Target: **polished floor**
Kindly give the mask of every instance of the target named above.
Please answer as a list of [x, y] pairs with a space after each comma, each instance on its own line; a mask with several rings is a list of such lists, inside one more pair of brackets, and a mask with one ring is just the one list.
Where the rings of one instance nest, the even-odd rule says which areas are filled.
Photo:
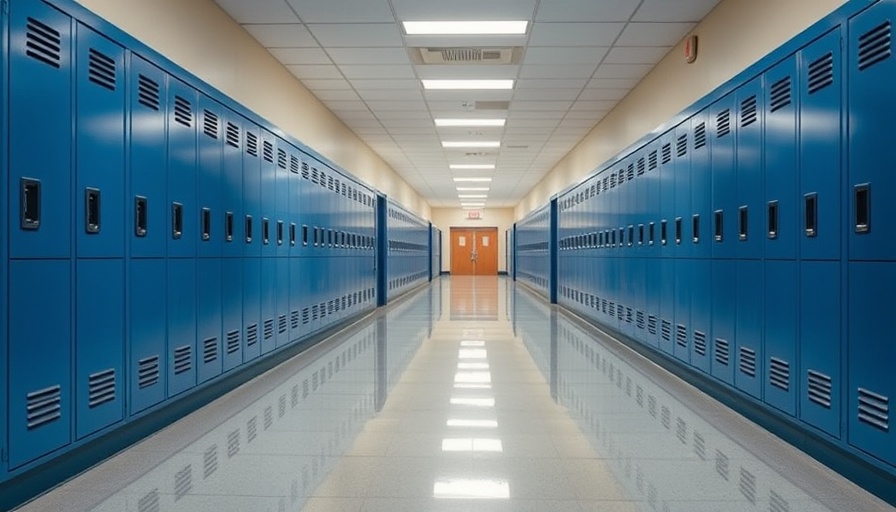
[[455, 277], [440, 280], [338, 334], [22, 508], [26, 511], [191, 512], [378, 511], [596, 511], [607, 512], [848, 511], [896, 511], [806, 456], [595, 330], [585, 330], [505, 278]]

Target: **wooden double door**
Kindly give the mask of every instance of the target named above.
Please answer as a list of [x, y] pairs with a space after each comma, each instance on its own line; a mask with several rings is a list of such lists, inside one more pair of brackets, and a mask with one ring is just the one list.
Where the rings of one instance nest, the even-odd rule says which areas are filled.
[[497, 275], [498, 269], [498, 243], [496, 227], [486, 227], [482, 228], [450, 228], [451, 250], [451, 275]]

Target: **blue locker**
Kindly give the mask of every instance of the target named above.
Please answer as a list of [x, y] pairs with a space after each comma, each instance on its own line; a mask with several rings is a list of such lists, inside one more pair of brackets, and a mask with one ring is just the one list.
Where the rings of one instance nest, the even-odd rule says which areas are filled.
[[795, 380], [798, 384], [800, 419], [839, 439], [841, 435], [840, 423], [841, 415], [841, 390], [846, 381], [841, 375], [842, 343], [841, 301], [836, 299], [842, 296], [840, 261], [804, 261], [800, 264], [799, 329], [799, 374]]
[[289, 295], [290, 271], [289, 258], [285, 257], [278, 257], [274, 259], [276, 267], [276, 280], [274, 287], [276, 306], [276, 347], [287, 345], [291, 340], [290, 336], [289, 323], [290, 308]]
[[669, 281], [674, 283], [674, 318], [672, 326], [672, 347], [674, 356], [686, 363], [690, 363], [691, 341], [691, 308], [694, 274], [693, 269], [694, 265], [692, 259], [679, 258], [674, 260], [674, 277]]
[[796, 416], [797, 408], [798, 386], [796, 378], [798, 374], [799, 332], [799, 302], [799, 269], [796, 261], [782, 260], [778, 261], [768, 260], [765, 264], [765, 278], [764, 309], [764, 357], [763, 362], [766, 372], [764, 383], [764, 399], [766, 403], [792, 416]]
[[124, 262], [120, 259], [92, 260], [77, 260], [76, 275], [75, 401], [76, 434], [79, 439], [119, 421], [123, 418], [124, 398], [123, 373], [124, 353]]
[[661, 271], [660, 260], [655, 258], [650, 258], [646, 260], [645, 279], [645, 284], [647, 292], [646, 300], [647, 332], [647, 344], [657, 348], [660, 344], [661, 334], [660, 332], [661, 296], [660, 290], [663, 285], [663, 276]]
[[8, 131], [9, 177], [8, 188], [9, 254], [11, 258], [67, 258], [71, 255], [72, 201], [72, 86], [71, 21], [69, 17], [39, 2], [18, 2], [11, 6], [9, 31], [9, 74], [8, 123], [16, 129]]
[[262, 185], [261, 176], [261, 159], [260, 155], [261, 145], [257, 126], [247, 122], [245, 126], [245, 150], [243, 154], [242, 191], [243, 209], [244, 213], [240, 232], [243, 243], [243, 257], [261, 257], [261, 247], [260, 228], [262, 215], [261, 202], [261, 189]]
[[712, 304], [714, 298], [712, 292], [712, 262], [706, 259], [696, 259], [691, 262], [691, 337], [692, 343], [690, 353], [690, 364], [709, 374], [711, 370], [712, 317]]
[[846, 415], [850, 444], [890, 464], [896, 464], [896, 431], [890, 423], [891, 412], [890, 403], [896, 395], [896, 380], [893, 375], [891, 362], [896, 360], [896, 345], [892, 341], [892, 306], [896, 300], [894, 293], [896, 286], [896, 262], [850, 262], [848, 293], [849, 301], [848, 342], [848, 411]]
[[285, 257], [289, 255], [289, 230], [290, 182], [289, 161], [287, 149], [293, 149], [280, 139], [276, 139], [276, 160], [275, 179], [276, 201], [274, 218], [272, 218], [272, 243], [276, 244], [276, 254], [280, 257]]
[[168, 186], [167, 223], [168, 257], [195, 257], [200, 231], [200, 209], [197, 205], [197, 184], [196, 127], [199, 117], [197, 113], [197, 95], [196, 90], [169, 76], [168, 99]]
[[222, 372], [222, 355], [223, 351], [222, 330], [223, 279], [221, 258], [203, 258], [198, 260], [197, 276], [198, 290], [197, 294], [196, 353], [197, 378], [199, 383], [205, 382], [218, 375]]
[[277, 290], [278, 286], [277, 279], [277, 258], [261, 258], [260, 262], [261, 268], [261, 278], [259, 295], [260, 301], [261, 324], [259, 325], [261, 350], [262, 354], [272, 351], [277, 345], [277, 314], [278, 306], [277, 302], [278, 296]]
[[201, 126], [198, 138], [198, 198], [197, 223], [200, 228], [196, 231], [197, 253], [201, 258], [222, 256], [224, 233], [224, 211], [222, 206], [223, 154], [225, 131], [223, 127], [223, 108], [215, 101], [204, 95], [199, 95], [198, 109]]
[[829, 33], [799, 52], [799, 136], [800, 188], [797, 207], [801, 220], [798, 226], [801, 259], [840, 259], [841, 241], [841, 145], [830, 143], [841, 139], [842, 121], [842, 69], [840, 43], [840, 29]]
[[167, 282], [159, 277], [167, 274], [167, 268], [165, 259], [131, 259], [129, 265], [129, 277], [128, 296], [129, 312], [128, 359], [129, 414], [133, 415], [166, 399], [167, 362], [166, 351], [167, 329]]
[[711, 139], [712, 219], [707, 223], [711, 241], [713, 258], [735, 258], [738, 241], [737, 176], [735, 141], [737, 118], [735, 95], [731, 94], [710, 106]]
[[277, 254], [276, 235], [277, 209], [275, 149], [275, 137], [263, 129], [260, 136], [261, 149], [261, 157], [260, 180], [261, 187], [260, 202], [260, 208], [261, 218], [258, 224], [258, 231], [257, 235], [261, 244], [261, 253], [263, 257], [273, 257]]
[[674, 226], [675, 220], [675, 169], [674, 165], [675, 145], [675, 131], [670, 131], [660, 137], [660, 151], [659, 155], [660, 165], [658, 174], [660, 183], [659, 217], [656, 221], [656, 236], [659, 247], [659, 256], [666, 258], [673, 257], [675, 253]]
[[[648, 337], [647, 322], [648, 318], [647, 305], [647, 284], [646, 280], [647, 264], [648, 260], [641, 255], [632, 259], [630, 265], [634, 314], [634, 321], [635, 325], [634, 334], [635, 339], [641, 342], [648, 342]], [[582, 269], [587, 279], [591, 277], [592, 261], [591, 257], [582, 260], [584, 264]], [[588, 282], [585, 289], [588, 293], [592, 293], [593, 289]]]
[[896, 168], [896, 154], [891, 149], [892, 141], [889, 130], [881, 128], [890, 126], [896, 109], [896, 95], [892, 94], [891, 85], [896, 77], [896, 63], [891, 50], [892, 28], [890, 20], [896, 15], [896, 4], [885, 2], [877, 4], [851, 19], [849, 23], [848, 104], [850, 120], [848, 124], [849, 186], [848, 230], [849, 236], [849, 259], [854, 260], [890, 261], [896, 258], [896, 175], [888, 170]]
[[736, 252], [738, 259], [753, 259], [762, 257], [765, 233], [764, 227], [765, 209], [763, 190], [763, 156], [762, 139], [764, 120], [764, 94], [761, 77], [757, 77], [739, 88], [736, 95], [737, 99], [736, 167], [736, 202], [732, 213], [735, 217], [737, 226], [733, 234], [737, 245]]
[[303, 196], [305, 192], [304, 184], [308, 182], [302, 179], [302, 163], [299, 152], [295, 148], [291, 148], [289, 156], [290, 162], [289, 189], [288, 228], [289, 250], [289, 257], [294, 258], [304, 255], [301, 236], [301, 228], [304, 218], [300, 213], [305, 200]]
[[229, 258], [242, 256], [245, 244], [244, 233], [244, 220], [243, 197], [245, 191], [243, 183], [243, 160], [244, 134], [243, 129], [244, 121], [242, 117], [229, 110], [225, 110], [222, 125], [224, 132], [224, 140], [222, 162], [221, 209], [219, 216], [213, 216], [214, 229], [220, 229], [223, 246], [221, 255]]
[[658, 285], [654, 292], [660, 295], [658, 320], [659, 338], [659, 348], [669, 354], [674, 354], [675, 334], [676, 275], [676, 261], [672, 258], [662, 258], [657, 262], [660, 266]]
[[125, 92], [124, 49], [81, 24], [77, 26], [76, 152], [75, 221], [76, 253], [79, 258], [122, 257], [124, 253], [125, 133]]
[[[619, 274], [617, 280], [619, 284], [619, 318], [620, 330], [629, 337], [634, 337], [636, 328], [635, 324], [636, 314], [633, 304], [634, 298], [634, 287], [632, 286], [634, 279], [633, 261], [636, 259], [630, 256], [628, 257], [621, 257], [617, 259], [618, 269]], [[581, 273], [584, 271], [584, 265], [578, 265], [578, 261], [584, 261], [583, 258], [576, 258], [578, 267], [582, 267]], [[577, 287], [578, 290], [584, 290], [581, 287]]]
[[[764, 134], [762, 145], [765, 198], [764, 213], [755, 219], [764, 221], [762, 230], [766, 259], [791, 260], [797, 257], [800, 222], [797, 192], [799, 188], [797, 128], [797, 114], [799, 107], [797, 93], [796, 58], [791, 56], [778, 64], [764, 74], [766, 108]], [[839, 137], [830, 140], [836, 141]]]
[[167, 223], [170, 206], [168, 202], [166, 170], [167, 166], [166, 145], [167, 79], [165, 73], [139, 56], [132, 54], [130, 64], [130, 103], [129, 107], [130, 137], [129, 141], [130, 191], [125, 207], [127, 214], [127, 225], [124, 229], [130, 239], [130, 256], [138, 258], [149, 257], [164, 257], [167, 252], [167, 241], [171, 234]]
[[759, 399], [762, 399], [763, 367], [764, 354], [762, 349], [763, 303], [763, 262], [756, 260], [739, 260], [736, 264], [736, 326], [735, 330], [736, 342], [733, 346], [735, 350], [737, 369], [735, 373], [735, 385], [743, 391]]
[[674, 207], [672, 211], [672, 216], [668, 219], [670, 244], [673, 256], [687, 258], [693, 255], [693, 245], [690, 235], [690, 221], [692, 212], [691, 197], [691, 158], [690, 151], [693, 144], [693, 137], [691, 131], [692, 120], [687, 120], [678, 126], [674, 131], [673, 155], [674, 153], [672, 183], [674, 183]]
[[224, 258], [221, 263], [222, 272], [221, 281], [222, 303], [221, 307], [222, 323], [222, 370], [225, 372], [243, 364], [243, 300], [244, 296], [243, 281], [244, 261], [239, 258]]
[[645, 243], [647, 255], [654, 258], [659, 254], [660, 248], [658, 235], [659, 225], [662, 216], [661, 212], [662, 184], [659, 170], [660, 160], [660, 148], [658, 144], [651, 143], [647, 148], [647, 164], [646, 177], [647, 197], [645, 206]]
[[15, 261], [9, 263], [9, 294], [16, 299], [9, 301], [9, 374], [9, 469], [15, 469], [71, 442], [72, 422], [72, 398], [71, 387], [72, 369], [71, 264], [69, 260], [39, 260]]
[[247, 362], [259, 356], [261, 352], [262, 323], [261, 318], [261, 273], [262, 259], [255, 257], [247, 257], [243, 260], [243, 313], [242, 317], [243, 323], [243, 361]]
[[196, 342], [197, 328], [197, 315], [196, 298], [197, 278], [196, 259], [168, 259], [167, 303], [168, 307], [167, 355], [168, 363], [167, 393], [169, 398], [196, 386], [197, 352]]
[[[310, 321], [309, 313], [306, 307], [308, 294], [307, 287], [307, 272], [305, 268], [307, 263], [307, 258], [298, 257], [294, 257], [289, 260], [290, 271], [289, 290], [289, 296], [291, 313], [289, 337], [291, 342], [303, 337], [308, 333], [308, 324]], [[297, 315], [293, 316], [293, 312], [297, 312]]]
[[737, 314], [737, 273], [736, 262], [732, 260], [713, 260], [712, 265], [712, 288], [713, 292], [712, 321], [711, 372], [713, 376], [729, 384], [734, 384], [735, 367], [736, 361], [735, 329]]
[[692, 119], [692, 142], [690, 183], [689, 187], [691, 206], [688, 216], [684, 219], [686, 240], [692, 247], [691, 256], [699, 258], [711, 258], [713, 245], [712, 230], [712, 200], [713, 170], [711, 156], [712, 135], [711, 130], [712, 126], [708, 116], [709, 109], [696, 114]]

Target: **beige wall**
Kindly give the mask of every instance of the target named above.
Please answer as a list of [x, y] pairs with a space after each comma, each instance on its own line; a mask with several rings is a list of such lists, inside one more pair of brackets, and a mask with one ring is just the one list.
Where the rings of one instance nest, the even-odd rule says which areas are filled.
[[211, 0], [77, 0], [83, 5], [245, 106], [284, 131], [338, 164], [368, 184], [380, 190], [412, 211], [426, 218], [430, 217], [430, 206], [378, 156], [307, 90], [298, 80]]
[[450, 255], [450, 227], [498, 227], [498, 271], [506, 271], [506, 254], [505, 231], [513, 227], [513, 209], [508, 208], [500, 209], [482, 209], [482, 220], [466, 220], [466, 210], [458, 208], [432, 208], [432, 224], [442, 231], [442, 271], [450, 271], [451, 266]]
[[557, 165], [515, 208], [515, 218], [520, 219], [529, 212], [547, 203], [552, 195], [577, 182], [608, 160], [803, 30], [843, 4], [847, 0], [724, 0], [692, 31], [699, 37], [697, 61], [692, 64], [684, 63], [682, 43], [676, 47], [567, 155]]

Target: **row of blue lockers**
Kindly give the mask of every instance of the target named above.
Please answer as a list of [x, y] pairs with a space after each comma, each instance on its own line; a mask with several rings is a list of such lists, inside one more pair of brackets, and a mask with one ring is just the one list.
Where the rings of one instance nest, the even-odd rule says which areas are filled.
[[890, 419], [890, 403], [896, 388], [889, 366], [896, 356], [885, 311], [896, 299], [894, 179], [888, 171], [894, 158], [885, 141], [889, 119], [896, 111], [896, 97], [886, 88], [896, 77], [891, 44], [896, 2], [852, 1], [705, 98], [657, 132], [644, 139], [516, 225], [516, 276], [569, 309], [668, 356], [667, 360], [704, 375], [782, 420], [892, 475], [896, 475], [896, 444]]
[[[0, 333], [0, 352], [8, 355], [0, 367], [7, 377], [0, 380], [0, 491], [30, 470], [49, 467], [88, 442], [112, 439], [117, 430], [154, 413], [159, 418], [166, 407], [201, 390], [206, 393], [244, 368], [376, 307], [431, 279], [434, 256], [430, 240], [438, 229], [280, 132], [265, 121], [71, 1], [12, 0], [0, 16], [8, 41], [3, 45], [5, 117], [2, 129], [8, 144], [1, 168], [9, 206], [0, 215], [0, 247], [4, 261], [0, 276], [7, 329]], [[380, 281], [402, 283], [387, 291]], [[384, 258], [378, 247], [395, 248]]]

